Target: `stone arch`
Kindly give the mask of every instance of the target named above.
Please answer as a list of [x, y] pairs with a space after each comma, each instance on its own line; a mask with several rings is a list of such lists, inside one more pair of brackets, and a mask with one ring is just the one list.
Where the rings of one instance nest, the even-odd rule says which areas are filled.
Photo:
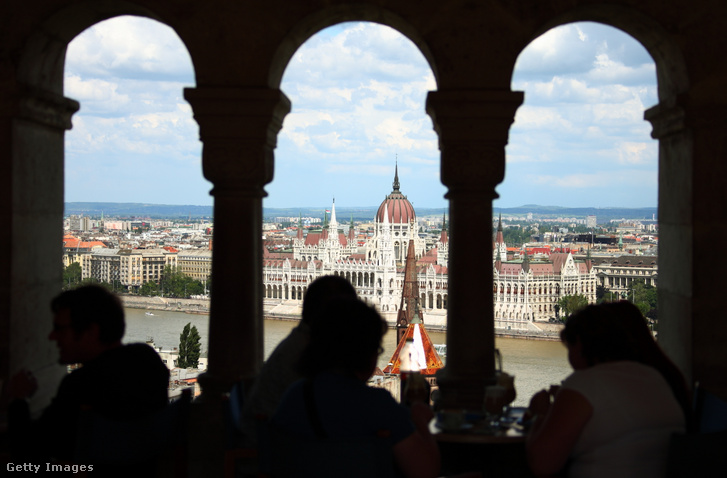
[[372, 4], [361, 4], [352, 9], [349, 5], [336, 5], [321, 9], [299, 20], [282, 41], [274, 53], [271, 61], [268, 79], [268, 86], [272, 88], [279, 88], [285, 70], [292, 57], [299, 48], [314, 35], [324, 29], [343, 22], [358, 21], [371, 22], [388, 26], [396, 30], [410, 40], [417, 48], [426, 60], [433, 73], [436, 83], [439, 84], [439, 75], [437, 65], [428, 45], [417, 29], [407, 21], [387, 8]]
[[[664, 327], [660, 332], [660, 341], [667, 351], [686, 370], [690, 368], [692, 360], [691, 344], [683, 339], [683, 329], [689, 326], [685, 317], [690, 316], [690, 298], [693, 292], [693, 278], [687, 274], [680, 274], [678, 270], [693, 269], [694, 259], [692, 254], [683, 255], [682, 245], [692, 241], [693, 231], [692, 215], [681, 206], [694, 202], [693, 185], [687, 180], [679, 179], [691, 177], [694, 162], [691, 136], [687, 126], [691, 118], [688, 109], [689, 104], [682, 93], [687, 92], [690, 82], [685, 57], [673, 34], [669, 34], [666, 27], [654, 18], [630, 6], [594, 4], [576, 6], [554, 16], [540, 25], [528, 42], [557, 26], [583, 21], [591, 21], [617, 28], [637, 40], [651, 56], [656, 66], [657, 92], [659, 104], [645, 111], [644, 118], [652, 124], [653, 130], [651, 136], [659, 141], [658, 203], [660, 223], [665, 226], [660, 243], [660, 255], [680, 258], [678, 267], [666, 267], [661, 270], [665, 280], [660, 283], [659, 301]], [[694, 112], [695, 118], [700, 113]]]

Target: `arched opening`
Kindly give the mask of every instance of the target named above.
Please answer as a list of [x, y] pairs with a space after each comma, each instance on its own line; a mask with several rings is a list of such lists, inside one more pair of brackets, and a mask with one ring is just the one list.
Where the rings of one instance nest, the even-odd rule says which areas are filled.
[[[658, 180], [658, 144], [649, 137], [650, 125], [643, 120], [645, 109], [657, 102], [656, 68], [646, 49], [633, 38], [616, 28], [596, 23], [573, 23], [553, 28], [536, 39], [521, 52], [513, 73], [512, 89], [525, 91], [525, 101], [516, 114], [507, 148], [507, 178], [498, 188], [501, 198], [494, 203], [497, 210], [505, 212], [507, 247], [538, 246], [571, 253], [577, 263], [568, 280], [586, 284], [596, 281], [593, 272], [584, 267], [586, 255], [578, 250], [590, 247], [588, 238], [608, 234], [611, 223], [606, 210], [593, 209], [590, 217], [544, 221], [543, 211], [533, 207], [526, 211], [518, 211], [521, 219], [513, 220], [507, 208], [517, 204], [541, 204], [545, 201], [565, 208], [576, 206], [639, 208], [648, 205], [656, 216]], [[534, 275], [555, 274], [557, 278], [566, 271], [548, 257], [536, 258], [532, 259], [545, 265], [529, 272]], [[580, 286], [565, 281], [563, 289], [556, 288], [556, 296], [577, 294]], [[536, 320], [547, 321], [549, 317], [539, 316]], [[586, 224], [591, 218], [598, 226]], [[564, 248], [563, 243], [576, 245]], [[520, 280], [530, 280], [523, 275]]]
[[[297, 39], [298, 49], [283, 54], [288, 64], [280, 78], [280, 87], [290, 99], [292, 107], [278, 136], [274, 180], [265, 188], [270, 194], [263, 200], [266, 211], [302, 203], [318, 205], [322, 220], [328, 221], [328, 233], [308, 233], [306, 243], [322, 261], [320, 271], [338, 271], [352, 282], [360, 294], [375, 295], [374, 304], [382, 311], [397, 311], [403, 280], [396, 268], [396, 259], [403, 256], [401, 237], [410, 235], [418, 226], [407, 222], [409, 216], [398, 209], [390, 211], [389, 224], [379, 221], [377, 211], [361, 214], [355, 208], [374, 203], [393, 189], [425, 207], [427, 201], [446, 207], [445, 190], [439, 179], [439, 155], [436, 136], [424, 106], [427, 91], [435, 89], [434, 75], [418, 46], [391, 26], [369, 23], [343, 23], [318, 30], [313, 36], [309, 31]], [[365, 241], [349, 241], [346, 228], [349, 217], [355, 225], [366, 224], [374, 233], [367, 233]], [[343, 265], [355, 260], [366, 273], [353, 274], [341, 271]], [[376, 274], [392, 279], [375, 281]]]
[[[658, 164], [658, 193], [659, 225], [663, 232], [659, 238], [659, 256], [667, 258], [668, 278], [660, 282], [659, 305], [664, 314], [660, 314], [664, 327], [660, 332], [661, 344], [688, 375], [691, 370], [691, 344], [684, 334], [686, 310], [690, 310], [689, 295], [692, 290], [692, 278], [677, 271], [692, 265], [692, 254], [682, 255], [684, 240], [692, 237], [690, 216], [683, 211], [680, 204], [691, 203], [693, 195], [693, 185], [678, 178], [691, 177], [692, 159], [691, 144], [684, 121], [684, 111], [678, 105], [678, 96], [687, 90], [688, 82], [685, 60], [682, 53], [661, 25], [649, 18], [627, 8], [614, 7], [606, 9], [580, 7], [554, 20], [540, 31], [569, 22], [586, 21], [601, 22], [594, 27], [613, 32], [609, 25], [631, 36], [626, 38], [633, 43], [637, 42], [636, 47], [622, 50], [623, 56], [619, 62], [608, 56], [598, 58], [594, 65], [606, 69], [610, 60], [611, 72], [616, 78], [633, 67], [634, 55], [649, 56], [653, 62], [657, 83], [656, 92], [648, 95], [650, 103], [642, 104], [642, 108], [659, 102], [642, 113], [643, 117], [652, 124], [651, 137], [660, 140], [668, 138], [668, 142], [659, 141], [658, 152], [650, 153], [654, 158], [650, 161]], [[620, 158], [633, 161], [643, 157], [644, 147], [632, 141]], [[642, 125], [638, 128], [646, 131], [640, 133], [644, 138], [649, 129]], [[579, 32], [576, 44], [584, 40]], [[678, 263], [678, 267], [669, 266]]]

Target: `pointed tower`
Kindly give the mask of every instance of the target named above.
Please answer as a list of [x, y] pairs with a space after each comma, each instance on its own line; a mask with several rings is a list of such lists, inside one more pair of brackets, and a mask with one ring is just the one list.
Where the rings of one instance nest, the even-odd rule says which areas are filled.
[[349, 245], [354, 246], [356, 245], [354, 243], [356, 238], [354, 223], [353, 219], [353, 215], [351, 215], [351, 218], [348, 233], [348, 237]]
[[331, 216], [329, 228], [332, 230], [334, 235], [337, 235], [337, 231], [338, 225], [336, 217], [335, 206], [335, 198], [333, 198], [332, 203]]
[[530, 268], [529, 256], [528, 255], [527, 250], [524, 246], [523, 249], [523, 253], [522, 251], [523, 256], [522, 265], [522, 269], [526, 274], [529, 272]]
[[501, 213], [498, 220], [498, 224], [495, 241], [495, 248], [496, 250], [494, 256], [496, 257], [500, 256], [501, 261], [503, 257], [507, 261], [507, 248], [504, 239], [502, 224]]
[[401, 193], [398, 172], [398, 162], [395, 167], [395, 171], [394, 180], [392, 184], [393, 189], [391, 193], [386, 197], [377, 210], [376, 219], [379, 225], [384, 223], [384, 214], [390, 226], [392, 234], [398, 233], [396, 238], [394, 238], [395, 260], [402, 265], [405, 261], [406, 252], [406, 245], [397, 238], [415, 238], [416, 255], [420, 257], [424, 252], [425, 245], [424, 240], [418, 237], [418, 227], [414, 208], [406, 196]]
[[380, 240], [379, 244], [381, 263], [384, 266], [395, 266], [394, 248], [393, 243], [391, 229], [391, 223], [389, 222], [388, 211], [388, 207], [385, 203], [383, 221], [379, 226], [380, 234]]
[[335, 204], [335, 198], [333, 198], [331, 211], [330, 222], [327, 229], [327, 233], [325, 236], [325, 241], [323, 245], [325, 249], [324, 255], [326, 255], [331, 263], [341, 259], [341, 251], [342, 247], [339, 235], [338, 224], [336, 217]]
[[414, 244], [414, 241], [409, 241], [407, 256], [404, 273], [404, 283], [401, 300], [397, 316], [397, 343], [401, 341], [401, 337], [404, 335], [409, 324], [411, 324], [414, 317], [415, 305], [417, 302], [419, 295]]
[[591, 254], [591, 250], [590, 247], [587, 251], [586, 259], [585, 262], [588, 272], [592, 271], [593, 265]]
[[302, 213], [299, 213], [299, 217], [298, 228], [297, 232], [296, 237], [297, 240], [302, 241], [304, 237], [303, 236], [303, 228]]
[[446, 214], [443, 212], [442, 229], [440, 235], [440, 239], [437, 245], [437, 264], [443, 266], [448, 266], [448, 261], [449, 243], [446, 222]]
[[442, 226], [441, 232], [440, 235], [440, 243], [443, 244], [447, 244], [448, 242], [448, 237], [446, 223], [446, 213], [443, 213]]
[[321, 239], [323, 240], [327, 239], [328, 235], [328, 223], [327, 210], [324, 210], [324, 215], [322, 227], [321, 232]]

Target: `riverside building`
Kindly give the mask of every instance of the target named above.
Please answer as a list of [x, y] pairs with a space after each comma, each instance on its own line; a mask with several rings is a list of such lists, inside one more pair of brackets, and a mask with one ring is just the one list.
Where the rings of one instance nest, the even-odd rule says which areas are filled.
[[229, 444], [218, 431], [232, 384], [255, 377], [264, 359], [262, 205], [266, 187], [280, 163], [274, 148], [285, 117], [295, 107], [280, 88], [283, 74], [296, 50], [316, 32], [344, 21], [378, 21], [404, 33], [422, 52], [432, 69], [436, 90], [427, 94], [426, 108], [438, 137], [442, 181], [448, 193], [451, 233], [449, 238], [447, 363], [443, 370], [437, 406], [441, 409], [477, 409], [483, 405], [484, 386], [495, 378], [492, 256], [487, 245], [492, 231], [492, 201], [508, 169], [505, 158], [509, 131], [525, 95], [512, 89], [511, 78], [519, 54], [538, 36], [555, 27], [577, 21], [594, 21], [623, 30], [642, 44], [655, 62], [658, 103], [643, 111], [652, 139], [659, 142], [659, 337], [662, 348], [692, 382], [727, 400], [727, 324], [724, 319], [723, 281], [713, 259], [714, 241], [727, 231], [724, 195], [727, 143], [722, 141], [724, 125], [725, 2], [696, 2], [688, 0], [580, 0], [537, 2], [530, 0], [441, 2], [424, 9], [420, 1], [327, 0], [262, 2], [142, 0], [54, 1], [0, 2], [0, 18], [6, 19], [1, 39], [0, 140], [4, 223], [9, 226], [1, 241], [0, 329], [0, 380], [7, 382], [16, 369], [38, 370], [38, 390], [30, 405], [34, 414], [48, 404], [65, 368], [44, 366], [55, 359], [56, 346], [48, 341], [47, 306], [62, 285], [60, 268], [65, 166], [64, 137], [81, 103], [64, 95], [64, 62], [68, 45], [80, 32], [108, 18], [123, 15], [145, 16], [173, 27], [189, 51], [195, 70], [196, 84], [178, 93], [190, 103], [202, 142], [201, 170], [212, 185], [216, 225], [209, 335], [209, 373], [203, 378], [203, 399], [194, 405], [195, 429], [189, 436], [188, 476], [222, 476]]
[[[301, 304], [308, 284], [320, 276], [330, 274], [343, 276], [353, 284], [362, 299], [375, 306], [389, 322], [395, 322], [404, 283], [404, 265], [409, 244], [413, 242], [419, 295], [418, 304], [425, 323], [431, 326], [446, 326], [449, 281], [448, 261], [449, 241], [444, 221], [439, 240], [429, 250], [420, 236], [414, 208], [401, 189], [398, 172], [396, 167], [392, 191], [380, 205], [374, 219], [374, 233], [361, 245], [357, 245], [355, 228], [351, 226], [345, 235], [340, 230], [333, 201], [330, 222], [319, 232], [304, 233], [300, 224], [293, 245], [293, 252], [279, 253], [263, 250], [263, 276], [264, 298], [282, 303], [281, 311], [286, 311], [286, 306], [296, 310]], [[554, 253], [543, 259], [530, 261], [525, 251], [520, 259], [508, 259], [500, 219], [494, 244], [492, 270], [480, 272], [493, 274], [493, 290], [495, 326], [507, 330], [527, 330], [535, 327], [534, 322], [547, 321], [556, 315], [554, 307], [564, 295], [583, 294], [591, 304], [596, 301], [596, 277], [590, 259], [577, 261], [570, 253]], [[483, 238], [483, 244], [491, 243], [491, 239]]]

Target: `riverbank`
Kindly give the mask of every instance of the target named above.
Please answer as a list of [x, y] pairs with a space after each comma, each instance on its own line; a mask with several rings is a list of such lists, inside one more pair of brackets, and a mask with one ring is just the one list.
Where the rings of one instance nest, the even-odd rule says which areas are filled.
[[[125, 307], [138, 309], [172, 311], [204, 315], [209, 314], [210, 301], [203, 299], [186, 299], [122, 295], [122, 300]], [[529, 325], [529, 330], [507, 330], [495, 328], [495, 332], [498, 337], [534, 340], [543, 340], [556, 341], [560, 340], [559, 334], [563, 325], [537, 322]], [[300, 321], [302, 306], [296, 301], [264, 300], [263, 305], [264, 317], [270, 320], [293, 321]], [[439, 312], [433, 312], [424, 314], [424, 322], [428, 330], [446, 332], [446, 314]], [[391, 328], [395, 327], [395, 313], [382, 314]]]
[[209, 300], [199, 299], [188, 299], [140, 296], [130, 295], [122, 295], [121, 297], [124, 307], [139, 309], [172, 311], [183, 312], [193, 314], [209, 314]]

